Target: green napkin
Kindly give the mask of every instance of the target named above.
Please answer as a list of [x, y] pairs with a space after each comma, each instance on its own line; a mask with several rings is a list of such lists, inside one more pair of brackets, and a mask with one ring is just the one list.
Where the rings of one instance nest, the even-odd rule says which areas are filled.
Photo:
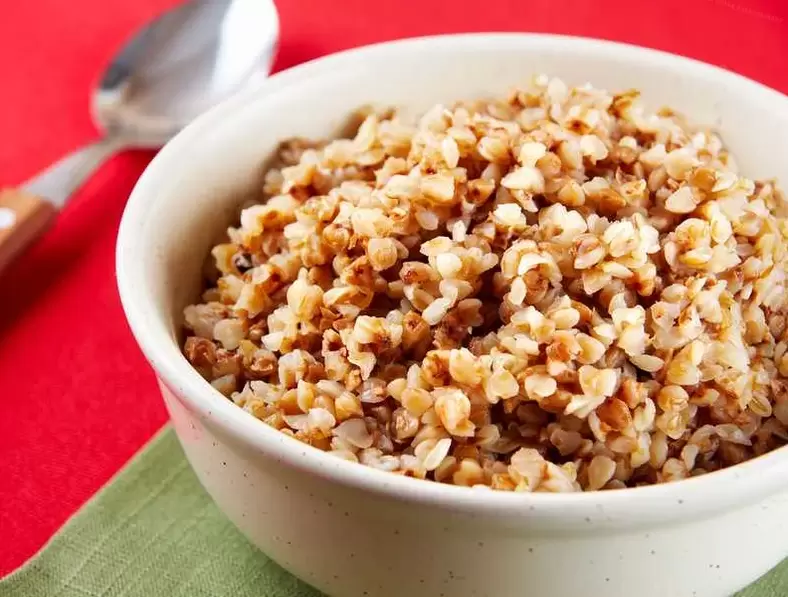
[[[104, 488], [81, 509], [30, 562], [0, 582], [0, 597], [319, 597], [319, 593], [290, 575], [253, 547], [218, 510], [204, 491], [189, 467], [173, 432], [167, 426]], [[788, 560], [742, 593], [737, 597], [781, 597], [788, 594]]]
[[113, 479], [76, 514], [30, 562], [0, 582], [0, 597], [319, 597], [319, 593], [286, 572], [250, 544], [221, 513], [201, 486], [188, 464], [174, 433], [168, 425]]

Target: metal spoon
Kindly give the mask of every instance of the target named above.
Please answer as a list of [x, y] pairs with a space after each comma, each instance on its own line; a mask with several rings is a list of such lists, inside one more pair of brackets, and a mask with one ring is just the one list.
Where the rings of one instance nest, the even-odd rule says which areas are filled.
[[159, 148], [197, 115], [229, 96], [253, 86], [269, 73], [278, 36], [278, 17], [272, 0], [191, 0], [161, 16], [138, 33], [111, 62], [91, 97], [91, 109], [94, 121], [102, 135], [98, 141], [67, 156], [16, 189], [0, 190], [0, 270], [45, 231], [54, 216], [70, 197], [108, 157], [122, 150], [132, 148]]

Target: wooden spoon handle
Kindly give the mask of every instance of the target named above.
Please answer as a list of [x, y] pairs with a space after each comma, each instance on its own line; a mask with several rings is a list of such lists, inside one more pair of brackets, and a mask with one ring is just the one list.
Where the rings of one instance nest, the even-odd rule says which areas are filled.
[[51, 203], [37, 196], [18, 189], [8, 188], [0, 190], [0, 272], [32, 242], [42, 235], [54, 218], [57, 210]]

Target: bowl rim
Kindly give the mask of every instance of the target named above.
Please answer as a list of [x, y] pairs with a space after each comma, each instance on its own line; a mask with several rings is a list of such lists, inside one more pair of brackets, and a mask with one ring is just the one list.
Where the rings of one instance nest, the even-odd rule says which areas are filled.
[[[733, 72], [686, 57], [624, 43], [562, 35], [526, 33], [475, 33], [417, 37], [373, 44], [318, 58], [275, 74], [253, 90], [242, 92], [204, 113], [173, 138], [150, 163], [135, 186], [122, 216], [116, 248], [116, 275], [122, 306], [134, 337], [160, 380], [177, 395], [189, 408], [233, 438], [298, 471], [370, 493], [416, 504], [431, 504], [459, 512], [511, 519], [534, 513], [560, 523], [596, 520], [643, 523], [701, 515], [756, 502], [788, 487], [788, 449], [779, 449], [745, 462], [713, 473], [670, 483], [617, 490], [561, 494], [484, 491], [404, 477], [339, 459], [279, 432], [246, 413], [215, 390], [188, 364], [166, 326], [147, 314], [160, 311], [148, 293], [137, 256], [147, 250], [139, 232], [146, 227], [147, 205], [156, 200], [157, 190], [180, 167], [178, 155], [207, 130], [219, 127], [235, 112], [255, 104], [276, 91], [305, 81], [314, 75], [349, 67], [354, 63], [393, 54], [477, 48], [572, 53], [591, 53], [597, 57], [645, 63], [716, 81], [738, 89], [781, 113], [788, 114], [788, 98], [778, 92]], [[173, 347], [180, 358], [174, 358]]]

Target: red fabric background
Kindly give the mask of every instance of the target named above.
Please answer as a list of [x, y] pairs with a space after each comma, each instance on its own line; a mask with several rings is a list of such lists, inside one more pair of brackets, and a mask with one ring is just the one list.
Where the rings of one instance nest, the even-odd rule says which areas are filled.
[[[153, 379], [124, 322], [113, 276], [114, 241], [123, 205], [135, 181], [150, 158], [150, 153], [130, 152], [112, 159], [73, 199], [49, 235], [0, 279], [0, 576], [29, 558], [166, 420]], [[788, 4], [781, 0], [405, 0], [392, 3], [363, 0], [278, 0], [282, 27], [278, 69], [340, 49], [393, 38], [434, 33], [495, 30], [555, 32], [626, 41], [692, 56], [745, 74], [784, 92], [788, 91]], [[52, 161], [97, 136], [86, 110], [90, 86], [122, 40], [145, 21], [177, 2], [173, 0], [30, 0], [2, 3], [0, 10], [0, 184], [18, 184]]]

